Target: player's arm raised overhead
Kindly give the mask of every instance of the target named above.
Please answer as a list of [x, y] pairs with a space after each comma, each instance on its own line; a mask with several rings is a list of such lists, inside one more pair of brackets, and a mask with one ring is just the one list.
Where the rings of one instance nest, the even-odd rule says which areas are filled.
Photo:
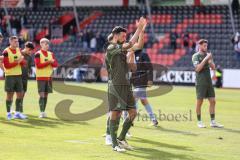
[[[143, 48], [144, 44], [144, 35], [145, 29], [147, 25], [147, 23], [146, 21], [143, 27], [141, 32], [140, 33], [137, 43], [135, 43], [131, 49], [134, 51], [139, 50], [141, 50]], [[139, 22], [136, 22], [137, 26]]]
[[143, 28], [146, 23], [146, 19], [142, 17], [141, 17], [139, 21], [136, 25], [137, 25], [137, 28], [134, 34], [129, 41], [129, 42], [123, 44], [122, 46], [122, 50], [127, 50], [133, 47], [133, 45], [137, 42], [139, 35], [141, 32]]
[[203, 68], [206, 63], [208, 63], [209, 59], [211, 59], [212, 56], [211, 53], [207, 53], [207, 55], [199, 64], [199, 62], [196, 55], [193, 55], [192, 59], [194, 67], [195, 67], [195, 71], [198, 72], [200, 72]]

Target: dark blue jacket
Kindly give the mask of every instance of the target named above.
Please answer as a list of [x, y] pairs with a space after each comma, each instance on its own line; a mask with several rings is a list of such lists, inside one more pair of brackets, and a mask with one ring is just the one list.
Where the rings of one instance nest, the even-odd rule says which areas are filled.
[[153, 67], [151, 63], [150, 59], [147, 53], [142, 52], [142, 50], [140, 50], [135, 52], [135, 60], [137, 65], [137, 69], [136, 71], [132, 73], [131, 81], [134, 87], [143, 88], [143, 87], [147, 87], [148, 81], [153, 81]]

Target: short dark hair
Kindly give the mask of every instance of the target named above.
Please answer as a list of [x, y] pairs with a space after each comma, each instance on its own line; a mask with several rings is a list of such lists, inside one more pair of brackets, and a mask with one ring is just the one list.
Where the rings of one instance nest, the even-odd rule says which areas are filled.
[[34, 46], [32, 42], [28, 41], [25, 43], [25, 47], [29, 48], [33, 50], [34, 48]]
[[9, 41], [11, 41], [15, 39], [19, 39], [18, 38], [17, 36], [10, 36], [9, 39]]
[[118, 34], [122, 32], [125, 32], [126, 34], [127, 31], [128, 30], [120, 26], [117, 26], [115, 27], [114, 28], [112, 31], [113, 34]]
[[205, 43], [209, 44], [207, 43], [209, 42], [205, 39], [200, 39], [198, 42], [199, 45], [201, 45]]

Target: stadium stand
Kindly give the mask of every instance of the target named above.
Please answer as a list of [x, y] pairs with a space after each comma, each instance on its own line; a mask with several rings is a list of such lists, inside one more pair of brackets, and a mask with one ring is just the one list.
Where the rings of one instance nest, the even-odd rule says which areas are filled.
[[[227, 6], [220, 5], [218, 6], [204, 6], [200, 7], [196, 6], [160, 6], [151, 8], [153, 26], [155, 34], [155, 37], [152, 36], [150, 27], [147, 28], [145, 50], [149, 55], [154, 63], [162, 64], [173, 68], [178, 67], [176, 68], [192, 69], [191, 58], [195, 48], [195, 44], [198, 39], [203, 38], [208, 39], [210, 43], [210, 50], [214, 55], [216, 64], [220, 65], [224, 68], [239, 68], [240, 64], [237, 60], [233, 52], [233, 47], [231, 43], [232, 31], [229, 12]], [[34, 28], [35, 41], [37, 36], [46, 36], [48, 26], [55, 23], [66, 25], [74, 26], [71, 32], [65, 31], [63, 40], [52, 40], [52, 49], [56, 54], [60, 63], [62, 63], [68, 58], [80, 53], [89, 54], [94, 54], [98, 57], [103, 58], [103, 48], [93, 52], [88, 46], [88, 49], [84, 48], [82, 42], [82, 34], [86, 33], [90, 30], [95, 37], [95, 33], [99, 33], [105, 38], [110, 33], [112, 28], [116, 25], [121, 25], [128, 28], [130, 34], [134, 27], [134, 23], [137, 18], [143, 15], [146, 16], [146, 11], [142, 10], [137, 7], [77, 7], [80, 22], [81, 34], [79, 35], [76, 34], [76, 26], [70, 19], [69, 24], [64, 22], [63, 16], [73, 14], [73, 7], [63, 7], [59, 8], [41, 8], [36, 11], [32, 11], [31, 9], [19, 8], [8, 8], [9, 15], [17, 17], [23, 13], [26, 14], [28, 26]], [[234, 20], [238, 31], [240, 31], [240, 20], [239, 15], [234, 14]], [[172, 38], [172, 34], [176, 35], [175, 39], [176, 43], [176, 48], [171, 45]], [[3, 9], [0, 9], [1, 14], [4, 18], [5, 13]], [[3, 46], [8, 43], [5, 39]], [[186, 39], [184, 43], [184, 35]]]

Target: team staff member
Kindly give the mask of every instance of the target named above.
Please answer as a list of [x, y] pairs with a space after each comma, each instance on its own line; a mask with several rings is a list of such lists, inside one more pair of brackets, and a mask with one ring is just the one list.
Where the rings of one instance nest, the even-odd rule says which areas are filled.
[[43, 37], [40, 41], [40, 43], [41, 49], [35, 53], [35, 58], [36, 74], [37, 86], [38, 84], [39, 101], [40, 113], [39, 118], [46, 118], [47, 116], [45, 112], [46, 107], [47, 103], [48, 94], [51, 93], [52, 93], [52, 78], [53, 68], [57, 67], [58, 65], [58, 63], [56, 59], [55, 58], [53, 53], [49, 51], [49, 45], [50, 41], [48, 39], [44, 38]]
[[[20, 113], [20, 111], [22, 104], [22, 93], [23, 89], [22, 78], [22, 72], [21, 68], [25, 63], [24, 58], [21, 53], [19, 46], [19, 44], [18, 37], [12, 35], [9, 39], [10, 46], [6, 48], [3, 52], [3, 64], [5, 75], [5, 90], [7, 93], [6, 103], [7, 113], [7, 119], [10, 120], [14, 118], [21, 119], [25, 119], [26, 117], [24, 114]], [[16, 111], [13, 117], [10, 111], [13, 99], [14, 92], [16, 92], [16, 98], [17, 96], [15, 103], [16, 107]]]

